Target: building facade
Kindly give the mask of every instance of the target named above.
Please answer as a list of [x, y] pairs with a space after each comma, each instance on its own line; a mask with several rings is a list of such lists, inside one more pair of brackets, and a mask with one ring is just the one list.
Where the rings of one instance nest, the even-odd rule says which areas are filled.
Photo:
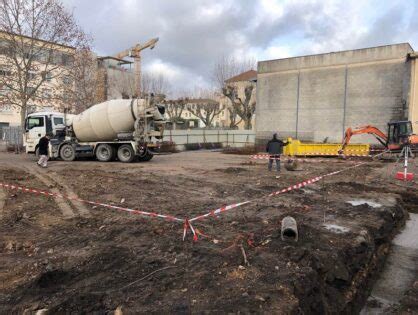
[[[372, 125], [386, 132], [388, 121], [408, 119], [417, 121], [417, 92], [415, 88], [418, 76], [412, 47], [407, 43], [377, 47], [266, 61], [258, 62], [256, 138], [259, 143], [271, 137], [273, 132], [278, 132], [280, 137], [293, 137], [304, 141], [327, 142], [341, 142], [345, 128]], [[353, 137], [353, 142], [374, 142], [373, 136], [365, 135]]]
[[132, 62], [110, 56], [97, 58], [98, 73], [100, 84], [98, 84], [98, 99], [102, 100], [102, 101], [114, 99], [121, 99], [125, 98], [127, 99], [135, 97], [135, 79], [132, 67]]
[[[76, 48], [38, 40], [33, 41], [32, 38], [21, 36], [20, 40], [23, 52], [26, 45], [40, 45], [34, 58], [32, 70], [28, 71], [29, 81], [28, 90], [33, 89], [40, 81], [41, 76], [43, 81], [33, 98], [31, 98], [27, 104], [27, 113], [43, 110], [58, 110], [62, 109], [67, 93], [68, 89], [72, 89], [73, 83], [71, 77], [66, 70], [71, 66]], [[16, 82], [16, 72], [11, 61], [12, 55], [10, 51], [11, 47], [9, 43], [10, 34], [0, 31], [0, 127], [7, 126], [19, 126], [21, 121], [21, 111], [19, 107], [9, 102], [10, 97], [10, 93], [15, 93], [4, 82]], [[20, 57], [22, 61], [30, 57], [24, 52]], [[46, 50], [43, 53], [42, 49]]]
[[[175, 114], [181, 114], [177, 117], [171, 117], [174, 124], [172, 129], [185, 129], [208, 128], [227, 128], [229, 121], [228, 123], [227, 109], [221, 103], [219, 94], [212, 99], [202, 98], [188, 99], [183, 103], [180, 100], [171, 102], [167, 101], [165, 105], [168, 111], [172, 112], [171, 116]], [[208, 127], [203, 120], [207, 117], [206, 109], [209, 109], [209, 117], [213, 119]], [[170, 110], [170, 106], [179, 106], [177, 102], [180, 102], [184, 104], [182, 108], [178, 107], [177, 111], [175, 110]]]

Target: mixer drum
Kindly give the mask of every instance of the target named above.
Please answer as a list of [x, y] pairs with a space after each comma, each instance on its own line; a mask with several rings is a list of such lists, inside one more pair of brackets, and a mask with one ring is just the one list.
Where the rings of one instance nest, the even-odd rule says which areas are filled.
[[146, 106], [146, 101], [143, 99], [119, 99], [117, 100], [111, 100], [97, 104], [89, 108], [80, 114], [73, 117], [72, 122], [73, 130], [77, 138], [81, 142], [89, 142], [112, 141], [116, 140], [118, 133], [134, 132], [134, 123], [139, 114], [145, 110]]

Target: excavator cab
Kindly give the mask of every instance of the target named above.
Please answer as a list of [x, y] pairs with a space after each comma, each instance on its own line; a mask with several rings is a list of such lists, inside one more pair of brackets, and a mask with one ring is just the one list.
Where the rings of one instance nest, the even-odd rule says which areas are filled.
[[412, 129], [412, 123], [409, 121], [395, 121], [397, 122], [392, 122], [388, 123], [388, 134], [387, 145], [390, 146], [391, 144], [395, 144], [400, 145], [409, 143], [409, 139], [413, 132]]

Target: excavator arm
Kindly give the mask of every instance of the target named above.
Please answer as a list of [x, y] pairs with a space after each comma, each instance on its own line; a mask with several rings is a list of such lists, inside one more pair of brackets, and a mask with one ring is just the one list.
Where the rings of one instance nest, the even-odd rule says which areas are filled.
[[388, 138], [387, 137], [382, 131], [377, 128], [373, 126], [367, 125], [368, 126], [359, 127], [352, 129], [353, 128], [348, 128], [345, 133], [340, 152], [343, 152], [345, 148], [349, 143], [353, 135], [364, 134], [370, 134], [374, 135], [379, 142], [386, 147], [387, 145]]

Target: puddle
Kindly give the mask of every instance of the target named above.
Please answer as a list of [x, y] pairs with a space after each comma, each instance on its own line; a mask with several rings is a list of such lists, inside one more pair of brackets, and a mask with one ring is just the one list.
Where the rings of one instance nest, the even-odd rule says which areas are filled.
[[323, 227], [328, 230], [335, 233], [340, 234], [349, 232], [350, 230], [349, 228], [341, 226], [334, 224], [324, 224]]
[[382, 207], [382, 205], [378, 203], [371, 200], [363, 199], [354, 199], [346, 202], [354, 206], [364, 205], [365, 204], [373, 208], [378, 208]]
[[390, 307], [398, 303], [405, 293], [412, 285], [418, 271], [418, 214], [410, 213], [410, 217], [401, 233], [396, 236], [392, 242], [392, 249], [388, 257], [383, 270], [379, 278], [373, 287], [371, 294], [360, 314], [387, 314]]

